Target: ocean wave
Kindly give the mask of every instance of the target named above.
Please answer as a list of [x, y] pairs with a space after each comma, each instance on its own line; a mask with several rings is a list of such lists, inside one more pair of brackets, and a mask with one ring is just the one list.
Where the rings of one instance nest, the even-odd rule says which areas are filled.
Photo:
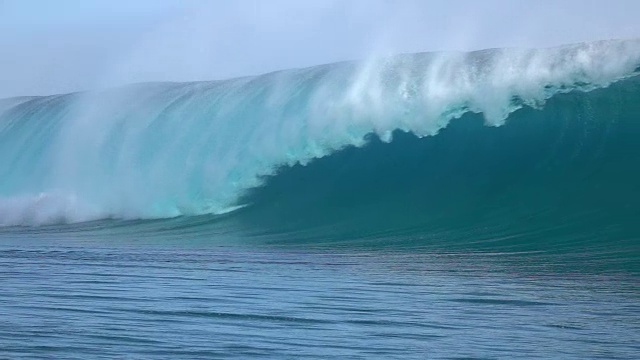
[[[287, 170], [309, 165], [302, 173], [312, 173], [323, 158], [334, 159], [358, 148], [388, 149], [379, 144], [406, 144], [402, 156], [416, 157], [413, 171], [426, 172], [434, 165], [423, 164], [422, 149], [410, 150], [414, 141], [441, 133], [470, 114], [480, 114], [485, 127], [466, 141], [472, 143], [492, 132], [505, 133], [490, 127], [504, 125], [520, 109], [543, 109], [545, 116], [557, 117], [556, 126], [572, 127], [571, 122], [561, 119], [585, 117], [583, 110], [568, 106], [550, 111], [545, 104], [560, 94], [588, 92], [621, 83], [634, 88], [640, 67], [640, 42], [612, 40], [536, 50], [496, 49], [465, 53], [424, 53], [282, 71], [260, 76], [209, 82], [142, 84], [106, 91], [0, 101], [0, 225], [35, 225], [79, 222], [98, 219], [150, 219], [225, 213], [247, 204], [237, 213], [246, 213], [263, 206], [266, 198], [274, 204], [285, 203], [297, 190], [284, 187], [277, 196], [255, 195], [284, 177]], [[502, 176], [511, 162], [489, 165], [461, 162], [458, 153], [443, 152], [436, 163], [463, 171], [471, 166], [506, 188], [514, 187]], [[412, 177], [412, 172], [397, 174], [390, 164], [382, 165], [370, 159], [364, 162], [375, 169], [364, 169], [357, 188], [365, 188], [385, 177]], [[519, 142], [503, 143], [492, 155], [515, 153], [537, 133], [538, 141], [555, 141], [533, 125], [518, 136]], [[608, 98], [608, 112], [625, 111], [632, 101], [608, 89], [600, 97]], [[444, 180], [440, 185], [423, 184], [435, 194], [451, 192], [446, 187], [456, 185]], [[571, 131], [610, 131], [609, 127], [590, 122], [592, 129], [579, 127]], [[315, 202], [305, 203], [305, 211], [322, 208], [323, 197], [317, 196]], [[373, 193], [358, 198], [358, 191], [351, 191], [355, 202], [366, 203]], [[432, 176], [447, 180], [445, 169], [434, 168]], [[325, 171], [337, 177], [341, 170], [329, 167]], [[441, 134], [433, 137], [433, 144], [448, 138]], [[466, 144], [454, 138], [450, 146], [457, 147]], [[417, 138], [407, 143], [405, 132]], [[322, 193], [311, 186], [305, 192]], [[398, 195], [398, 189], [381, 196]]]

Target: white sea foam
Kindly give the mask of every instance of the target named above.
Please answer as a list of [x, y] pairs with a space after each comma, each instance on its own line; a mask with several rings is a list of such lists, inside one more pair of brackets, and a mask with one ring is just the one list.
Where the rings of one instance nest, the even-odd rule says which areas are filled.
[[244, 190], [260, 185], [262, 176], [273, 174], [278, 166], [307, 163], [349, 145], [362, 146], [368, 133], [377, 133], [384, 141], [390, 141], [393, 130], [411, 131], [419, 136], [435, 135], [452, 120], [469, 111], [484, 114], [488, 125], [501, 126], [510, 113], [524, 106], [538, 107], [557, 92], [588, 91], [636, 74], [640, 65], [640, 41], [606, 41], [535, 50], [501, 49], [468, 53], [412, 54], [357, 63], [343, 63], [224, 81], [177, 84], [149, 84], [46, 101], [27, 101], [4, 110], [0, 117], [0, 225], [83, 221], [104, 217], [127, 218], [152, 218], [224, 212], [233, 207]]

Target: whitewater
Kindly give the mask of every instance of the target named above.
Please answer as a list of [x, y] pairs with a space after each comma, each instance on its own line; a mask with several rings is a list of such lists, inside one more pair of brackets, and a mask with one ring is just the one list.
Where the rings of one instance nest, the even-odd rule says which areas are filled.
[[83, 222], [102, 219], [151, 219], [226, 213], [253, 206], [245, 194], [264, 185], [267, 178], [277, 175], [283, 168], [308, 164], [350, 147], [365, 148], [373, 136], [388, 144], [398, 132], [407, 132], [419, 137], [438, 137], [438, 133], [467, 113], [479, 113], [488, 127], [504, 126], [511, 114], [523, 108], [542, 109], [550, 98], [566, 93], [589, 92], [636, 76], [640, 71], [640, 42], [636, 40], [610, 40], [542, 49], [496, 49], [471, 52], [409, 54], [281, 71], [258, 76], [208, 82], [137, 84], [109, 90], [38, 97], [13, 98], [0, 101], [0, 222], [5, 226], [32, 226]]

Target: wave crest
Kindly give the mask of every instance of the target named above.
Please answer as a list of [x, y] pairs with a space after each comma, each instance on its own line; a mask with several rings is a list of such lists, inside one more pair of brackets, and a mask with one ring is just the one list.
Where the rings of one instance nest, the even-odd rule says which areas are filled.
[[535, 50], [497, 49], [466, 53], [410, 54], [358, 63], [341, 63], [222, 81], [169, 84], [142, 84], [103, 92], [34, 98], [0, 104], [0, 211], [5, 225], [84, 221], [96, 218], [153, 218], [222, 213], [233, 207], [248, 190], [263, 184], [264, 176], [274, 175], [279, 167], [305, 164], [349, 146], [363, 146], [371, 133], [390, 142], [394, 131], [399, 130], [422, 136], [434, 135], [467, 112], [482, 113], [488, 125], [501, 125], [512, 112], [525, 106], [539, 108], [555, 94], [573, 91], [590, 91], [638, 74], [640, 60], [640, 41], [629, 41], [606, 41]]

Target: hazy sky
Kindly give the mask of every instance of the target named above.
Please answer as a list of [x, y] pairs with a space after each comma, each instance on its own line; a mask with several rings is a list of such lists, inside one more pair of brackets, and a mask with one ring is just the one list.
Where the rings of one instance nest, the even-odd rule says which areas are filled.
[[365, 58], [373, 54], [446, 50], [466, 50], [504, 46], [537, 47], [600, 39], [640, 37], [640, 0], [630, 0], [318, 0], [201, 0], [0, 0], [0, 97], [59, 93], [135, 82], [168, 80], [177, 81], [218, 79], [351, 59]]

